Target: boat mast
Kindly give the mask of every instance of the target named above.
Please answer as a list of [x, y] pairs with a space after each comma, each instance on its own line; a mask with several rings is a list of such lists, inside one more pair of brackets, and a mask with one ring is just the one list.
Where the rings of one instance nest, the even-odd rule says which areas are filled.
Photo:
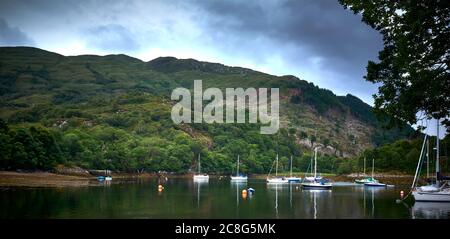
[[292, 177], [292, 156], [291, 154], [290, 163], [290, 177]]
[[237, 165], [237, 169], [236, 176], [239, 176], [239, 156], [238, 154]]
[[200, 152], [198, 155], [198, 166], [199, 172], [198, 172], [200, 175], [201, 171], [200, 158]]
[[315, 148], [315, 153], [314, 160], [315, 158], [314, 173], [314, 180], [317, 176], [317, 148]]
[[278, 163], [278, 153], [276, 156], [276, 175], [277, 177]]
[[427, 162], [427, 179], [431, 178], [430, 177], [429, 172], [429, 141], [427, 138], [426, 144], [426, 148], [427, 152], [426, 150], [427, 154], [426, 152]]
[[366, 157], [364, 157], [364, 176], [366, 176]]
[[374, 177], [374, 159], [373, 157], [372, 166], [372, 180]]
[[440, 172], [439, 161], [439, 121], [440, 119], [438, 117], [437, 122], [437, 126], [436, 133], [437, 131], [436, 142], [436, 183], [439, 188], [439, 182], [438, 180]]

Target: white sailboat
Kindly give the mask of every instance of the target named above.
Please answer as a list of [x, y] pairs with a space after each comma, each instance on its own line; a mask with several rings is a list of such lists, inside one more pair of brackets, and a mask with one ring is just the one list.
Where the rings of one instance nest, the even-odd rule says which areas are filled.
[[388, 185], [379, 182], [379, 181], [374, 178], [374, 159], [373, 157], [372, 164], [372, 174], [371, 178], [367, 178], [366, 180], [367, 180], [364, 184], [364, 186], [375, 187], [385, 187]]
[[239, 175], [239, 154], [238, 156], [237, 163], [237, 167], [236, 176], [229, 176], [231, 177], [231, 181], [238, 182], [236, 181], [242, 182], [246, 182], [248, 178], [247, 176]]
[[315, 148], [314, 161], [314, 181], [307, 182], [303, 182], [302, 185], [303, 188], [308, 189], [330, 189], [332, 188], [332, 184], [323, 180], [324, 179], [317, 179], [317, 149], [319, 148]]
[[437, 183], [419, 187], [415, 187], [418, 178], [419, 172], [420, 167], [422, 163], [422, 156], [427, 136], [426, 134], [424, 140], [422, 147], [421, 153], [418, 164], [416, 170], [416, 174], [412, 186], [413, 189], [412, 194], [415, 200], [421, 202], [450, 202], [450, 186], [448, 183], [449, 178], [443, 177], [440, 172], [439, 157], [439, 120], [437, 120], [437, 126], [436, 149], [436, 182]]
[[290, 162], [290, 176], [285, 179], [287, 179], [289, 183], [293, 183], [300, 182], [301, 180], [301, 178], [299, 177], [292, 176], [292, 168], [293, 160], [292, 162], [292, 157], [291, 155]]
[[314, 177], [314, 171], [313, 167], [314, 161], [314, 155], [311, 156], [310, 167], [309, 166], [310, 170], [310, 176], [307, 176], [305, 175], [304, 181], [311, 182], [313, 182], [317, 180], [321, 180], [322, 178], [321, 176], [315, 175]]
[[369, 182], [373, 179], [373, 177], [371, 178], [367, 177], [366, 174], [366, 157], [364, 157], [364, 164], [363, 175], [366, 177], [362, 179], [356, 179], [355, 182], [357, 184], [363, 184]]
[[209, 181], [209, 175], [205, 174], [201, 174], [201, 167], [200, 158], [200, 154], [199, 152], [198, 159], [198, 174], [196, 174], [193, 176], [193, 180], [196, 181]]
[[282, 183], [288, 183], [288, 181], [287, 179], [282, 177], [278, 177], [278, 173], [277, 175], [278, 169], [278, 153], [276, 156], [276, 170], [275, 177], [271, 178], [269, 177], [270, 173], [270, 171], [268, 177], [266, 178], [266, 182], [269, 183], [279, 184]]

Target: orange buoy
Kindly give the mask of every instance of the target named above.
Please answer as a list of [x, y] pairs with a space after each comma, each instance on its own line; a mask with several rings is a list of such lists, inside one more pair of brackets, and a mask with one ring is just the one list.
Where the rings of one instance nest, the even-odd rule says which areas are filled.
[[242, 198], [245, 199], [247, 198], [247, 190], [243, 189], [245, 190], [242, 190]]

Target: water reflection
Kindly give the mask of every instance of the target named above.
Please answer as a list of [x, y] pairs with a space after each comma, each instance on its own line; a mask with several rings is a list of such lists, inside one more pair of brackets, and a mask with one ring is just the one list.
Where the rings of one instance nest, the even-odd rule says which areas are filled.
[[[209, 183], [194, 182], [189, 179], [171, 179], [164, 184], [165, 188], [159, 195], [157, 191], [158, 182], [156, 178], [143, 180], [127, 181], [113, 180], [110, 185], [101, 186], [97, 181], [93, 182], [96, 186], [90, 187], [68, 188], [0, 188], [0, 218], [230, 218], [303, 218], [307, 219], [322, 218], [450, 218], [450, 204], [441, 204], [435, 205], [427, 203], [415, 204], [413, 208], [395, 203], [400, 191], [406, 188], [368, 188], [363, 186], [345, 185], [336, 185], [332, 191], [326, 190], [303, 190], [295, 185], [286, 184], [282, 185], [267, 185], [264, 180], [251, 180], [246, 183], [231, 183], [226, 180], [219, 180], [212, 178]], [[256, 193], [253, 197], [249, 192], [245, 200], [241, 191], [250, 187], [254, 188]]]
[[274, 183], [276, 184], [267, 184], [267, 189], [269, 189], [269, 191], [274, 191], [275, 196], [274, 205], [275, 218], [279, 219], [279, 201], [278, 203], [279, 192], [280, 190], [280, 192], [289, 185], [285, 184], [278, 184]]
[[[246, 189], [247, 182], [231, 181], [230, 180], [231, 188], [235, 191], [236, 203], [236, 210], [235, 214], [238, 219], [239, 217], [239, 209], [240, 199], [242, 194], [242, 190], [245, 189]], [[248, 195], [251, 197], [251, 194]]]
[[209, 181], [204, 181], [201, 180], [197, 181], [193, 181], [194, 185], [195, 189], [196, 187], [197, 203], [197, 208], [201, 207], [200, 206], [201, 190], [202, 187], [207, 187], [209, 183], [207, 182]]
[[371, 210], [371, 215], [370, 213], [371, 218], [375, 218], [375, 196], [386, 190], [386, 188], [384, 187], [369, 187], [363, 186], [364, 190], [364, 217], [366, 217], [366, 194], [368, 194], [369, 202], [370, 200]]
[[415, 219], [436, 219], [449, 218], [450, 216], [450, 203], [448, 202], [415, 202], [412, 208], [411, 209], [412, 218]]
[[[309, 204], [305, 205], [310, 208], [309, 213], [313, 215], [309, 218], [317, 219], [319, 214], [319, 210], [321, 207], [321, 205], [330, 204], [334, 203], [333, 202], [331, 198], [332, 192], [332, 190], [311, 189], [308, 189], [303, 191], [304, 195], [306, 195], [309, 199]], [[325, 209], [326, 211], [326, 207], [322, 207]]]

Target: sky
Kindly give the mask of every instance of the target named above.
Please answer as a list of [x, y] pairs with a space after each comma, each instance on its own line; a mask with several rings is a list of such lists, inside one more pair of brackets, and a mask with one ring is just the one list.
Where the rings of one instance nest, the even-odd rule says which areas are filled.
[[115, 54], [126, 54], [147, 61], [162, 56], [173, 56], [179, 58], [192, 58], [203, 61], [217, 62], [227, 65], [245, 67], [275, 75], [292, 75], [333, 91], [337, 95], [353, 94], [373, 106], [373, 96], [377, 91], [377, 86], [364, 80], [368, 60], [377, 61], [378, 52], [383, 48], [382, 36], [361, 21], [361, 17], [343, 8], [336, 0], [173, 0], [169, 1], [158, 0], [105, 1], [93, 0], [0, 0], [0, 46], [32, 46], [66, 55], [96, 54], [100, 55]]

